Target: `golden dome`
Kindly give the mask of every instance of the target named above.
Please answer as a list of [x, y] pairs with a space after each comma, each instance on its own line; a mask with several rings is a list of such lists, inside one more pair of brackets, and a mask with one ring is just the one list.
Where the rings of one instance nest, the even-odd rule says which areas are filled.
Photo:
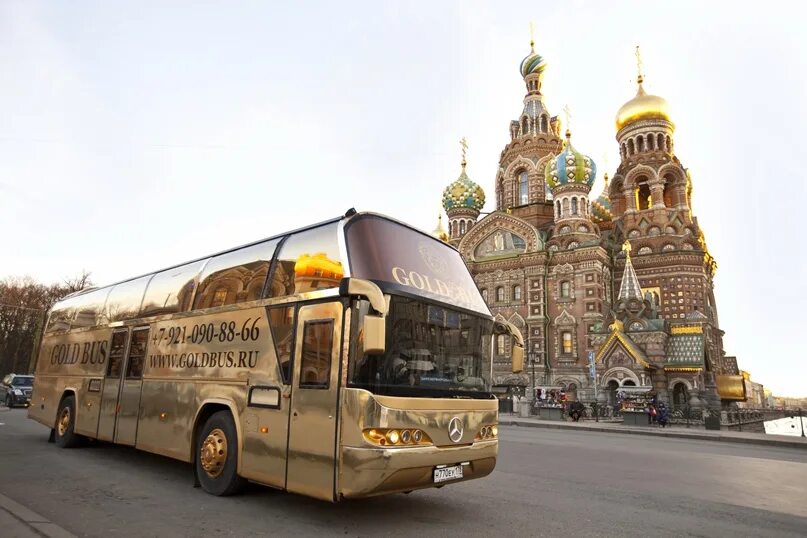
[[619, 110], [616, 116], [616, 127], [617, 132], [630, 123], [642, 119], [661, 119], [671, 122], [669, 112], [669, 105], [665, 99], [661, 97], [647, 94], [643, 88], [641, 79], [640, 79], [636, 96], [624, 104]]
[[438, 216], [438, 223], [436, 227], [432, 232], [432, 236], [433, 236], [440, 240], [444, 242], [448, 242], [450, 238], [449, 235], [443, 225], [442, 218], [442, 212]]

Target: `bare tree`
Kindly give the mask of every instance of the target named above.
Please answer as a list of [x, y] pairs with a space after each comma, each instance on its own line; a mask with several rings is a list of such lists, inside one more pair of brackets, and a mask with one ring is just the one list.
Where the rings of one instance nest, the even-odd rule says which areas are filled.
[[54, 303], [66, 295], [91, 286], [90, 274], [85, 271], [78, 277], [67, 279], [61, 284], [46, 285], [35, 281], [29, 277], [17, 278], [11, 277], [0, 280], [0, 376], [12, 372], [26, 372], [31, 364], [39, 342], [47, 313]]

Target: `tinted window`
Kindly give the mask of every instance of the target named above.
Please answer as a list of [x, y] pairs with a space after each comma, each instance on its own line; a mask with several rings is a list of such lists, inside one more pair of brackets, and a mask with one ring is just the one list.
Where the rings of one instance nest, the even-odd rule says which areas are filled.
[[142, 317], [154, 315], [167, 314], [186, 311], [190, 309], [192, 297], [196, 282], [196, 278], [205, 261], [197, 261], [158, 273], [154, 276], [149, 284], [144, 297], [141, 313]]
[[489, 311], [459, 253], [451, 247], [432, 237], [399, 224], [374, 215], [361, 215], [351, 219], [345, 226], [346, 241], [352, 276], [372, 280], [382, 284], [383, 288], [422, 296], [451, 305], [455, 305], [488, 315]]
[[333, 320], [305, 322], [301, 360], [300, 379], [299, 386], [310, 388], [328, 388], [329, 384], [334, 324]]
[[52, 308], [48, 322], [47, 332], [70, 329], [76, 313], [76, 307], [79, 301], [77, 297], [72, 297], [60, 301]]
[[333, 223], [289, 236], [282, 246], [272, 278], [270, 296], [275, 297], [337, 287], [344, 273], [337, 237], [337, 223]]
[[120, 378], [122, 367], [128, 336], [128, 331], [121, 331], [113, 333], [110, 349], [109, 358], [107, 377]]
[[72, 328], [87, 327], [91, 327], [107, 323], [104, 307], [110, 288], [104, 288], [77, 296], [75, 315], [71, 324]]
[[272, 240], [224, 254], [211, 259], [200, 276], [200, 282], [195, 301], [194, 308], [205, 308], [240, 303], [260, 299], [273, 256], [278, 240]]
[[284, 383], [289, 385], [291, 377], [291, 366], [292, 362], [291, 357], [293, 338], [294, 307], [278, 307], [268, 309], [270, 326], [275, 347], [276, 354], [282, 377]]
[[136, 318], [138, 315], [146, 286], [151, 276], [149, 275], [115, 285], [109, 295], [107, 302], [106, 313], [109, 321], [116, 321]]
[[143, 373], [143, 369], [148, 337], [148, 328], [143, 330], [135, 330], [132, 334], [132, 339], [129, 352], [129, 357], [126, 375], [127, 378], [141, 378]]
[[33, 384], [33, 376], [15, 376], [11, 381], [11, 386], [31, 387]]

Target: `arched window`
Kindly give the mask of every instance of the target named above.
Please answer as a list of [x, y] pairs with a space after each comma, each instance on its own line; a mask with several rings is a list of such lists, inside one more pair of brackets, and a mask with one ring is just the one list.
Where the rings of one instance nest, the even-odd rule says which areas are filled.
[[521, 299], [521, 289], [520, 285], [515, 285], [513, 288], [513, 300], [520, 301]]
[[628, 153], [629, 155], [633, 155], [635, 152], [635, 147], [633, 139], [630, 139], [628, 142]]
[[637, 193], [637, 210], [643, 210], [648, 209], [652, 207], [652, 203], [651, 192], [649, 187], [647, 183], [643, 182], [639, 184], [639, 185], [636, 191]]
[[666, 138], [666, 152], [672, 154], [673, 152], [673, 148], [671, 139], [668, 135]]
[[578, 200], [575, 196], [571, 201], [572, 215], [578, 215]]
[[449, 222], [448, 229], [449, 236], [452, 236], [452, 224], [453, 223]]
[[499, 302], [504, 302], [505, 298], [504, 291], [504, 287], [500, 286], [496, 288], [496, 301]]
[[640, 152], [644, 151], [644, 137], [642, 136], [638, 136], [637, 139], [637, 151]]
[[546, 133], [548, 132], [548, 126], [547, 115], [546, 117], [545, 115], [541, 117], [541, 132]]
[[621, 145], [621, 156], [623, 160], [627, 157], [627, 147], [625, 143], [623, 142]]
[[657, 136], [657, 149], [664, 151], [667, 149], [664, 146], [664, 138], [663, 134], [659, 133]]
[[562, 331], [562, 354], [571, 354], [573, 350], [572, 335], [571, 331]]
[[506, 346], [505, 335], [498, 335], [497, 338], [497, 346], [496, 350], [498, 355], [504, 355], [506, 351]]
[[561, 284], [560, 289], [561, 293], [560, 294], [562, 298], [569, 298], [570, 296], [570, 282], [568, 281], [562, 281]]
[[484, 302], [487, 303], [488, 299], [488, 291], [485, 287], [481, 290], [481, 294]]
[[519, 175], [519, 204], [523, 205], [528, 203], [528, 175], [527, 171], [522, 171]]
[[562, 215], [564, 216], [568, 214], [569, 210], [569, 202], [568, 198], [564, 198], [562, 202]]
[[652, 151], [654, 148], [654, 138], [652, 135], [648, 135], [647, 140], [647, 147], [648, 151]]
[[460, 235], [464, 235], [466, 230], [465, 220], [461, 220], [460, 223]]
[[556, 204], [556, 218], [560, 218], [561, 216], [561, 204], [560, 200], [557, 200], [555, 206]]
[[522, 136], [526, 136], [528, 133], [528, 120], [525, 116], [522, 121]]

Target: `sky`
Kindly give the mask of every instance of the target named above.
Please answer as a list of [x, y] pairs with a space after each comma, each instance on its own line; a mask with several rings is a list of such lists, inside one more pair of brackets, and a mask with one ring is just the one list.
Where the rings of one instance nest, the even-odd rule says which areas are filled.
[[489, 194], [484, 211], [495, 210], [494, 181], [499, 155], [509, 139], [509, 122], [520, 115], [525, 88], [517, 67], [529, 50], [529, 22], [534, 21], [536, 50], [549, 62], [542, 85], [547, 107], [556, 115], [568, 104], [575, 145], [613, 175], [619, 159], [614, 123], [615, 111], [635, 94], [635, 45], [642, 45], [646, 91], [667, 98], [676, 127], [675, 151], [693, 179], [693, 208], [717, 262], [716, 299], [726, 349], [754, 379], [780, 395], [807, 396], [807, 357], [801, 332], [805, 323], [807, 255], [801, 247], [806, 186], [801, 131], [807, 119], [807, 46], [796, 3], [718, 2], [354, 2], [96, 1], [52, 2], [1, 0], [0, 9], [0, 277], [25, 275], [52, 283], [88, 270], [97, 284], [112, 282], [338, 215], [352, 207], [384, 213], [430, 231], [436, 225], [442, 190], [460, 174], [460, 138], [468, 137], [468, 175]]

